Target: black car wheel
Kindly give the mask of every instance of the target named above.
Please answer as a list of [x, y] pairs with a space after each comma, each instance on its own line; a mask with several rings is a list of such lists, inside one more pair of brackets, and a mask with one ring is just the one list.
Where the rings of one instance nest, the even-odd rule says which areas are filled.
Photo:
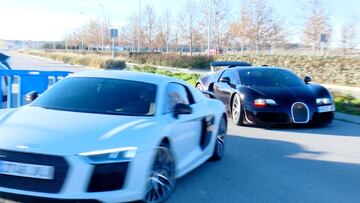
[[237, 125], [244, 125], [244, 121], [243, 123], [244, 117], [244, 109], [242, 108], [241, 99], [239, 94], [235, 94], [232, 100], [231, 107], [231, 115], [233, 122]]
[[167, 200], [173, 192], [175, 185], [175, 160], [173, 155], [170, 149], [166, 146], [161, 146], [156, 149], [156, 153], [152, 169], [148, 180], [146, 192], [143, 201], [147, 203], [154, 203], [163, 202]]
[[220, 121], [218, 133], [217, 132], [216, 142], [213, 154], [211, 158], [213, 160], [219, 160], [223, 158], [225, 150], [225, 141], [227, 130], [226, 118], [224, 117], [222, 117]]

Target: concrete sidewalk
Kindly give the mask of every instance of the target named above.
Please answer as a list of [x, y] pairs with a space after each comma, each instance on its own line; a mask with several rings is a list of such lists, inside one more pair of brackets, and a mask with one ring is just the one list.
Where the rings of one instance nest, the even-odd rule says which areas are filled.
[[[356, 124], [359, 124], [360, 126], [360, 116], [353, 115], [337, 112], [335, 114], [335, 119]], [[359, 130], [360, 132], [360, 129]]]

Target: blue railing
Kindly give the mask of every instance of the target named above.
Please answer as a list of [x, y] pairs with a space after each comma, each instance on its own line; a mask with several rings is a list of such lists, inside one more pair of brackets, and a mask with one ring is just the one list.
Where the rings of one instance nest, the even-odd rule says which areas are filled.
[[[28, 93], [32, 91], [36, 91], [40, 94], [58, 81], [67, 76], [72, 72], [64, 71], [44, 71], [22, 70], [0, 70], [0, 87], [1, 97], [7, 94], [6, 108], [12, 108], [16, 107], [21, 106], [25, 103], [24, 96]], [[4, 88], [1, 86], [5, 84], [7, 86], [6, 90], [6, 94], [2, 93]], [[4, 107], [1, 103], [0, 108]]]

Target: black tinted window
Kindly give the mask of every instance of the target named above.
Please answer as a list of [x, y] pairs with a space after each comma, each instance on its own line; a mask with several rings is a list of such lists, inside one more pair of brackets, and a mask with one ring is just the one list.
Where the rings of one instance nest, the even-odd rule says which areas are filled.
[[176, 104], [181, 103], [189, 105], [190, 102], [189, 101], [188, 94], [184, 86], [176, 83], [171, 83], [167, 85], [165, 99], [165, 108], [164, 113], [166, 113], [173, 112]]
[[74, 111], [94, 113], [114, 114], [133, 115], [153, 115], [155, 111], [155, 105], [156, 85], [147, 83], [116, 79], [96, 78], [69, 78], [61, 81], [51, 89], [38, 98], [32, 105], [53, 109]]
[[240, 75], [242, 83], [242, 84], [246, 85], [261, 86], [294, 86], [303, 85], [304, 83], [297, 75], [289, 71], [280, 69], [261, 69], [253, 68], [255, 69], [242, 70], [240, 71]]
[[237, 72], [231, 69], [226, 69], [228, 70], [225, 70], [223, 74], [222, 73], [221, 78], [228, 77], [230, 78], [230, 83], [233, 84], [237, 84], [239, 81], [239, 77]]

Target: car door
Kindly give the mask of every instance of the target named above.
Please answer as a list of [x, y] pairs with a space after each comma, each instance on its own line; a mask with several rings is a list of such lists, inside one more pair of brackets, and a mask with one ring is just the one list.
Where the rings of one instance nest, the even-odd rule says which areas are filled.
[[[194, 160], [198, 159], [199, 156], [201, 156], [201, 151], [199, 143], [202, 129], [202, 115], [196, 110], [198, 105], [194, 100], [190, 92], [187, 87], [181, 84], [175, 83], [169, 83], [166, 88], [166, 91], [164, 105], [165, 105], [163, 114], [164, 113], [168, 121], [169, 121], [166, 127], [166, 131], [171, 138], [173, 144], [172, 148], [175, 152], [178, 163], [178, 170], [182, 171], [191, 165]], [[191, 114], [179, 115], [177, 119], [174, 116], [174, 106], [179, 103], [189, 105], [193, 110]]]
[[[216, 97], [220, 100], [228, 107], [229, 103], [229, 98], [236, 88], [236, 85], [239, 84], [239, 77], [236, 71], [237, 70], [232, 69], [228, 68], [230, 69], [226, 69], [221, 75], [218, 80], [214, 85], [214, 93]], [[230, 80], [227, 82], [225, 82], [221, 80], [225, 78], [227, 78]]]

